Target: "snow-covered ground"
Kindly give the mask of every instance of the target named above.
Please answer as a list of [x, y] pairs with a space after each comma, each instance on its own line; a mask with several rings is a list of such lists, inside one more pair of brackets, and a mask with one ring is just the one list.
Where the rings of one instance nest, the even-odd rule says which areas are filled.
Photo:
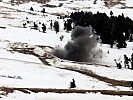
[[88, 99], [92, 100], [96, 100], [96, 98], [100, 100], [104, 99], [102, 98], [109, 100], [132, 100], [132, 97], [125, 96], [119, 97], [121, 96], [116, 96], [102, 95], [98, 93], [96, 94], [91, 93], [89, 94], [90, 93], [84, 94], [78, 94], [74, 93], [70, 94], [64, 94], [48, 93], [37, 93], [25, 94], [21, 92], [15, 91], [13, 94], [9, 94], [8, 97], [4, 97], [0, 100], [23, 100], [27, 99], [34, 100], [63, 100], [61, 99], [66, 100], [72, 100], [74, 99], [79, 100], [83, 99], [81, 100], [88, 100]]
[[[125, 53], [130, 58], [132, 53], [133, 43], [131, 42], [127, 42], [127, 48], [119, 49], [111, 48], [107, 45], [100, 44], [97, 46], [97, 50], [101, 50], [102, 57], [98, 55], [95, 62], [96, 63], [111, 66], [108, 67], [97, 65], [78, 64], [74, 63], [68, 61], [60, 62], [54, 66], [55, 65], [49, 66], [45, 65], [36, 57], [32, 55], [28, 55], [12, 51], [11, 50], [10, 45], [17, 43], [27, 43], [31, 47], [36, 47], [36, 45], [41, 45], [45, 46], [58, 47], [58, 46], [63, 47], [71, 38], [71, 32], [67, 33], [67, 32], [63, 30], [63, 19], [57, 19], [57, 16], [51, 15], [54, 13], [70, 14], [72, 12], [76, 10], [72, 9], [77, 7], [77, 10], [92, 11], [94, 14], [98, 11], [102, 12], [106, 12], [108, 16], [111, 9], [114, 13], [114, 15], [118, 15], [124, 13], [125, 16], [129, 16], [132, 20], [133, 18], [132, 13], [133, 9], [120, 9], [121, 5], [113, 6], [112, 8], [108, 8], [104, 6], [104, 2], [100, 0], [97, 0], [97, 4], [95, 6], [93, 0], [79, 1], [72, 1], [74, 2], [68, 1], [52, 1], [47, 4], [49, 4], [58, 6], [60, 3], [64, 3], [62, 7], [52, 8], [46, 7], [46, 12], [45, 16], [40, 12], [43, 8], [42, 5], [34, 2], [18, 5], [13, 5], [7, 4], [8, 0], [3, 0], [4, 3], [0, 2], [0, 26], [5, 28], [0, 28], [0, 87], [7, 87], [30, 88], [46, 88], [65, 89], [69, 89], [69, 84], [72, 80], [74, 78], [76, 82], [76, 89], [97, 90], [115, 90], [132, 91], [130, 87], [116, 87], [92, 77], [84, 75], [80, 73], [68, 70], [56, 68], [59, 67], [63, 67], [63, 65], [71, 66], [75, 66], [78, 68], [85, 68], [86, 70], [90, 70], [95, 73], [102, 76], [117, 80], [133, 81], [133, 70], [122, 68], [123, 69], [118, 69], [115, 64], [114, 59], [122, 62], [122, 66], [124, 61], [123, 56]], [[97, 99], [101, 100], [105, 98], [109, 100], [115, 99], [116, 100], [129, 100], [133, 99], [133, 97], [123, 96], [117, 96], [103, 95], [99, 93], [95, 94], [90, 93], [84, 94], [78, 94], [74, 93], [70, 94], [46, 93], [36, 93], [26, 94], [19, 91], [14, 91], [16, 92], [11, 93], [6, 96], [0, 95], [0, 100], [23, 100], [27, 99], [34, 100], [64, 100], [73, 99], [82, 100], [80, 99], [86, 100], [90, 99], [91, 100], [95, 100]], [[33, 22], [41, 23], [45, 23], [47, 27], [46, 33], [42, 33], [41, 26], [40, 30], [34, 30], [30, 28], [33, 24]], [[50, 29], [50, 20], [55, 20], [59, 21], [60, 27], [60, 32], [56, 34], [56, 32], [52, 29]], [[131, 7], [133, 2], [130, 1], [132, 0], [122, 1], [127, 3], [125, 5]], [[21, 28], [26, 21], [31, 22], [27, 26], [27, 28]], [[29, 10], [31, 6], [36, 10], [32, 12]], [[60, 41], [60, 36], [64, 35], [63, 41]], [[41, 48], [36, 52], [42, 52]], [[28, 19], [25, 18], [28, 17]]]

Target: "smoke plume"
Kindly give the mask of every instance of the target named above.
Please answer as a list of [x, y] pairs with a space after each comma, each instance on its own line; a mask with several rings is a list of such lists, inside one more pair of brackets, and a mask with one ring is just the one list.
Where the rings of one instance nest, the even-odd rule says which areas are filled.
[[58, 48], [54, 50], [53, 54], [60, 58], [73, 61], [77, 61], [84, 62], [91, 61], [91, 57], [93, 53], [93, 49], [95, 48], [96, 44], [97, 44], [95, 35], [92, 32], [92, 28], [88, 27], [76, 26], [72, 32], [71, 35], [71, 41], [68, 42], [63, 49]]

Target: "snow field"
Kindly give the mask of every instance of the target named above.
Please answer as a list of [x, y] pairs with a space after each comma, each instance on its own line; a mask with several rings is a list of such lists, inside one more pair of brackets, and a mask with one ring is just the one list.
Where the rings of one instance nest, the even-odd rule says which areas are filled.
[[[67, 89], [69, 88], [69, 84], [72, 80], [73, 77], [76, 81], [77, 89], [106, 90], [131, 90], [131, 88], [121, 87], [113, 87], [108, 84], [104, 82], [100, 82], [100, 81], [91, 77], [83, 75], [79, 73], [71, 71], [55, 68], [55, 66], [49, 66], [43, 65], [41, 61], [37, 58], [31, 55], [26, 55], [14, 52], [6, 51], [9, 49], [8, 44], [15, 42], [27, 43], [31, 45], [45, 45], [55, 47], [59, 47], [57, 46], [63, 47], [70, 39], [70, 33], [66, 33], [63, 29], [63, 19], [56, 19], [58, 17], [50, 14], [56, 13], [69, 14], [74, 11], [76, 11], [72, 9], [76, 7], [84, 11], [92, 11], [93, 13], [97, 13], [97, 11], [109, 14], [112, 9], [114, 15], [118, 15], [124, 13], [125, 16], [129, 16], [133, 20], [132, 9], [117, 9], [123, 6], [119, 5], [117, 7], [113, 7], [109, 9], [103, 6], [104, 5], [103, 1], [98, 0], [97, 5], [94, 5], [92, 0], [90, 0], [85, 2], [75, 1], [71, 3], [67, 1], [63, 2], [63, 7], [51, 8], [46, 8], [47, 15], [46, 13], [44, 17], [40, 12], [42, 9], [40, 4], [35, 3], [31, 2], [26, 4], [11, 6], [11, 5], [0, 2], [1, 8], [0, 6], [0, 11], [7, 14], [0, 13], [0, 26], [6, 27], [6, 29], [0, 29], [0, 83], [0, 87], [4, 86], [5, 87], [38, 88], [56, 88]], [[115, 48], [111, 49], [108, 45], [103, 45], [97, 48], [102, 50], [102, 58], [97, 57], [96, 60], [99, 63], [107, 65], [111, 65], [110, 67], [96, 66], [95, 65], [77, 64], [70, 63], [69, 61], [61, 64], [75, 66], [84, 68], [92, 71], [99, 75], [108, 77], [114, 79], [119, 80], [123, 80], [132, 81], [133, 77], [132, 70], [127, 69], [123, 68], [121, 69], [117, 69], [115, 64], [114, 59], [118, 59], [116, 60], [121, 61], [123, 65], [123, 55], [126, 54], [129, 58], [132, 53], [132, 43], [128, 42], [127, 48], [121, 49], [119, 50]], [[98, 94], [100, 93], [94, 94], [90, 93], [84, 94], [78, 94], [74, 93], [70, 94], [45, 93], [36, 93], [26, 94], [19, 91], [15, 91], [15, 92], [6, 96], [1, 96], [0, 100], [23, 100], [27, 99], [34, 100], [66, 100], [70, 99], [85, 100], [97, 100], [95, 99], [103, 100], [103, 98], [110, 100], [114, 99], [115, 100], [132, 100], [133, 97], [125, 96], [113, 96]], [[38, 30], [32, 30], [29, 28], [33, 25], [33, 21], [37, 22], [39, 21], [46, 24], [47, 26], [46, 34], [41, 32]], [[51, 20], [58, 20], [60, 24], [60, 32], [56, 35], [55, 31], [51, 30], [49, 24]], [[26, 17], [28, 17], [28, 19], [32, 23], [26, 27], [28, 28], [17, 28], [22, 26], [23, 22], [27, 22]], [[48, 3], [58, 6], [60, 2], [58, 1]], [[126, 5], [128, 6], [132, 6], [131, 0], [127, 0]], [[35, 10], [34, 12], [28, 11], [32, 5]], [[60, 41], [59, 36], [64, 35], [63, 41]], [[15, 11], [16, 9], [21, 11], [17, 12]], [[5, 3], [9, 0], [4, 0]], [[89, 10], [88, 7], [92, 7]], [[6, 7], [11, 8], [7, 9]], [[109, 50], [109, 54], [107, 53]]]

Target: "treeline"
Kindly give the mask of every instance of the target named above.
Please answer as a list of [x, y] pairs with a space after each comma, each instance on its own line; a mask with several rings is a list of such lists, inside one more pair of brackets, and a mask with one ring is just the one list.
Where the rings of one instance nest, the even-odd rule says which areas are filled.
[[87, 26], [91, 25], [96, 33], [96, 34], [100, 36], [100, 38], [102, 41], [102, 43], [106, 44], [110, 44], [110, 45], [112, 48], [115, 43], [119, 49], [120, 48], [126, 47], [126, 45], [127, 45], [125, 41], [127, 40], [132, 41], [133, 41], [132, 37], [133, 29], [133, 22], [129, 17], [125, 17], [124, 14], [118, 16], [114, 16], [112, 10], [110, 13], [110, 17], [108, 17], [105, 13], [101, 13], [97, 12], [98, 13], [94, 14], [91, 12], [86, 12], [80, 11], [82, 12], [77, 12], [71, 13], [70, 17], [75, 25], [76, 26], [78, 25], [83, 26]]

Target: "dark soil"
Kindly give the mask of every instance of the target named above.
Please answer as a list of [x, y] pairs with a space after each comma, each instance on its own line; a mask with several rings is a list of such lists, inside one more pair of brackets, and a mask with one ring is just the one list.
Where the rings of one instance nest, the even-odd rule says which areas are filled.
[[14, 93], [12, 92], [16, 90], [19, 91], [20, 91], [24, 93], [30, 94], [32, 92], [37, 93], [42, 92], [46, 93], [50, 92], [57, 93], [84, 93], [82, 94], [89, 93], [99, 93], [107, 95], [114, 95], [123, 96], [124, 95], [129, 96], [133, 96], [133, 91], [125, 91], [111, 90], [84, 90], [70, 89], [54, 89], [48, 88], [50, 89], [45, 88], [47, 89], [41, 88], [10, 88], [2, 87], [0, 90], [4, 92], [4, 94], [5, 92], [7, 96], [9, 92], [10, 93]]

